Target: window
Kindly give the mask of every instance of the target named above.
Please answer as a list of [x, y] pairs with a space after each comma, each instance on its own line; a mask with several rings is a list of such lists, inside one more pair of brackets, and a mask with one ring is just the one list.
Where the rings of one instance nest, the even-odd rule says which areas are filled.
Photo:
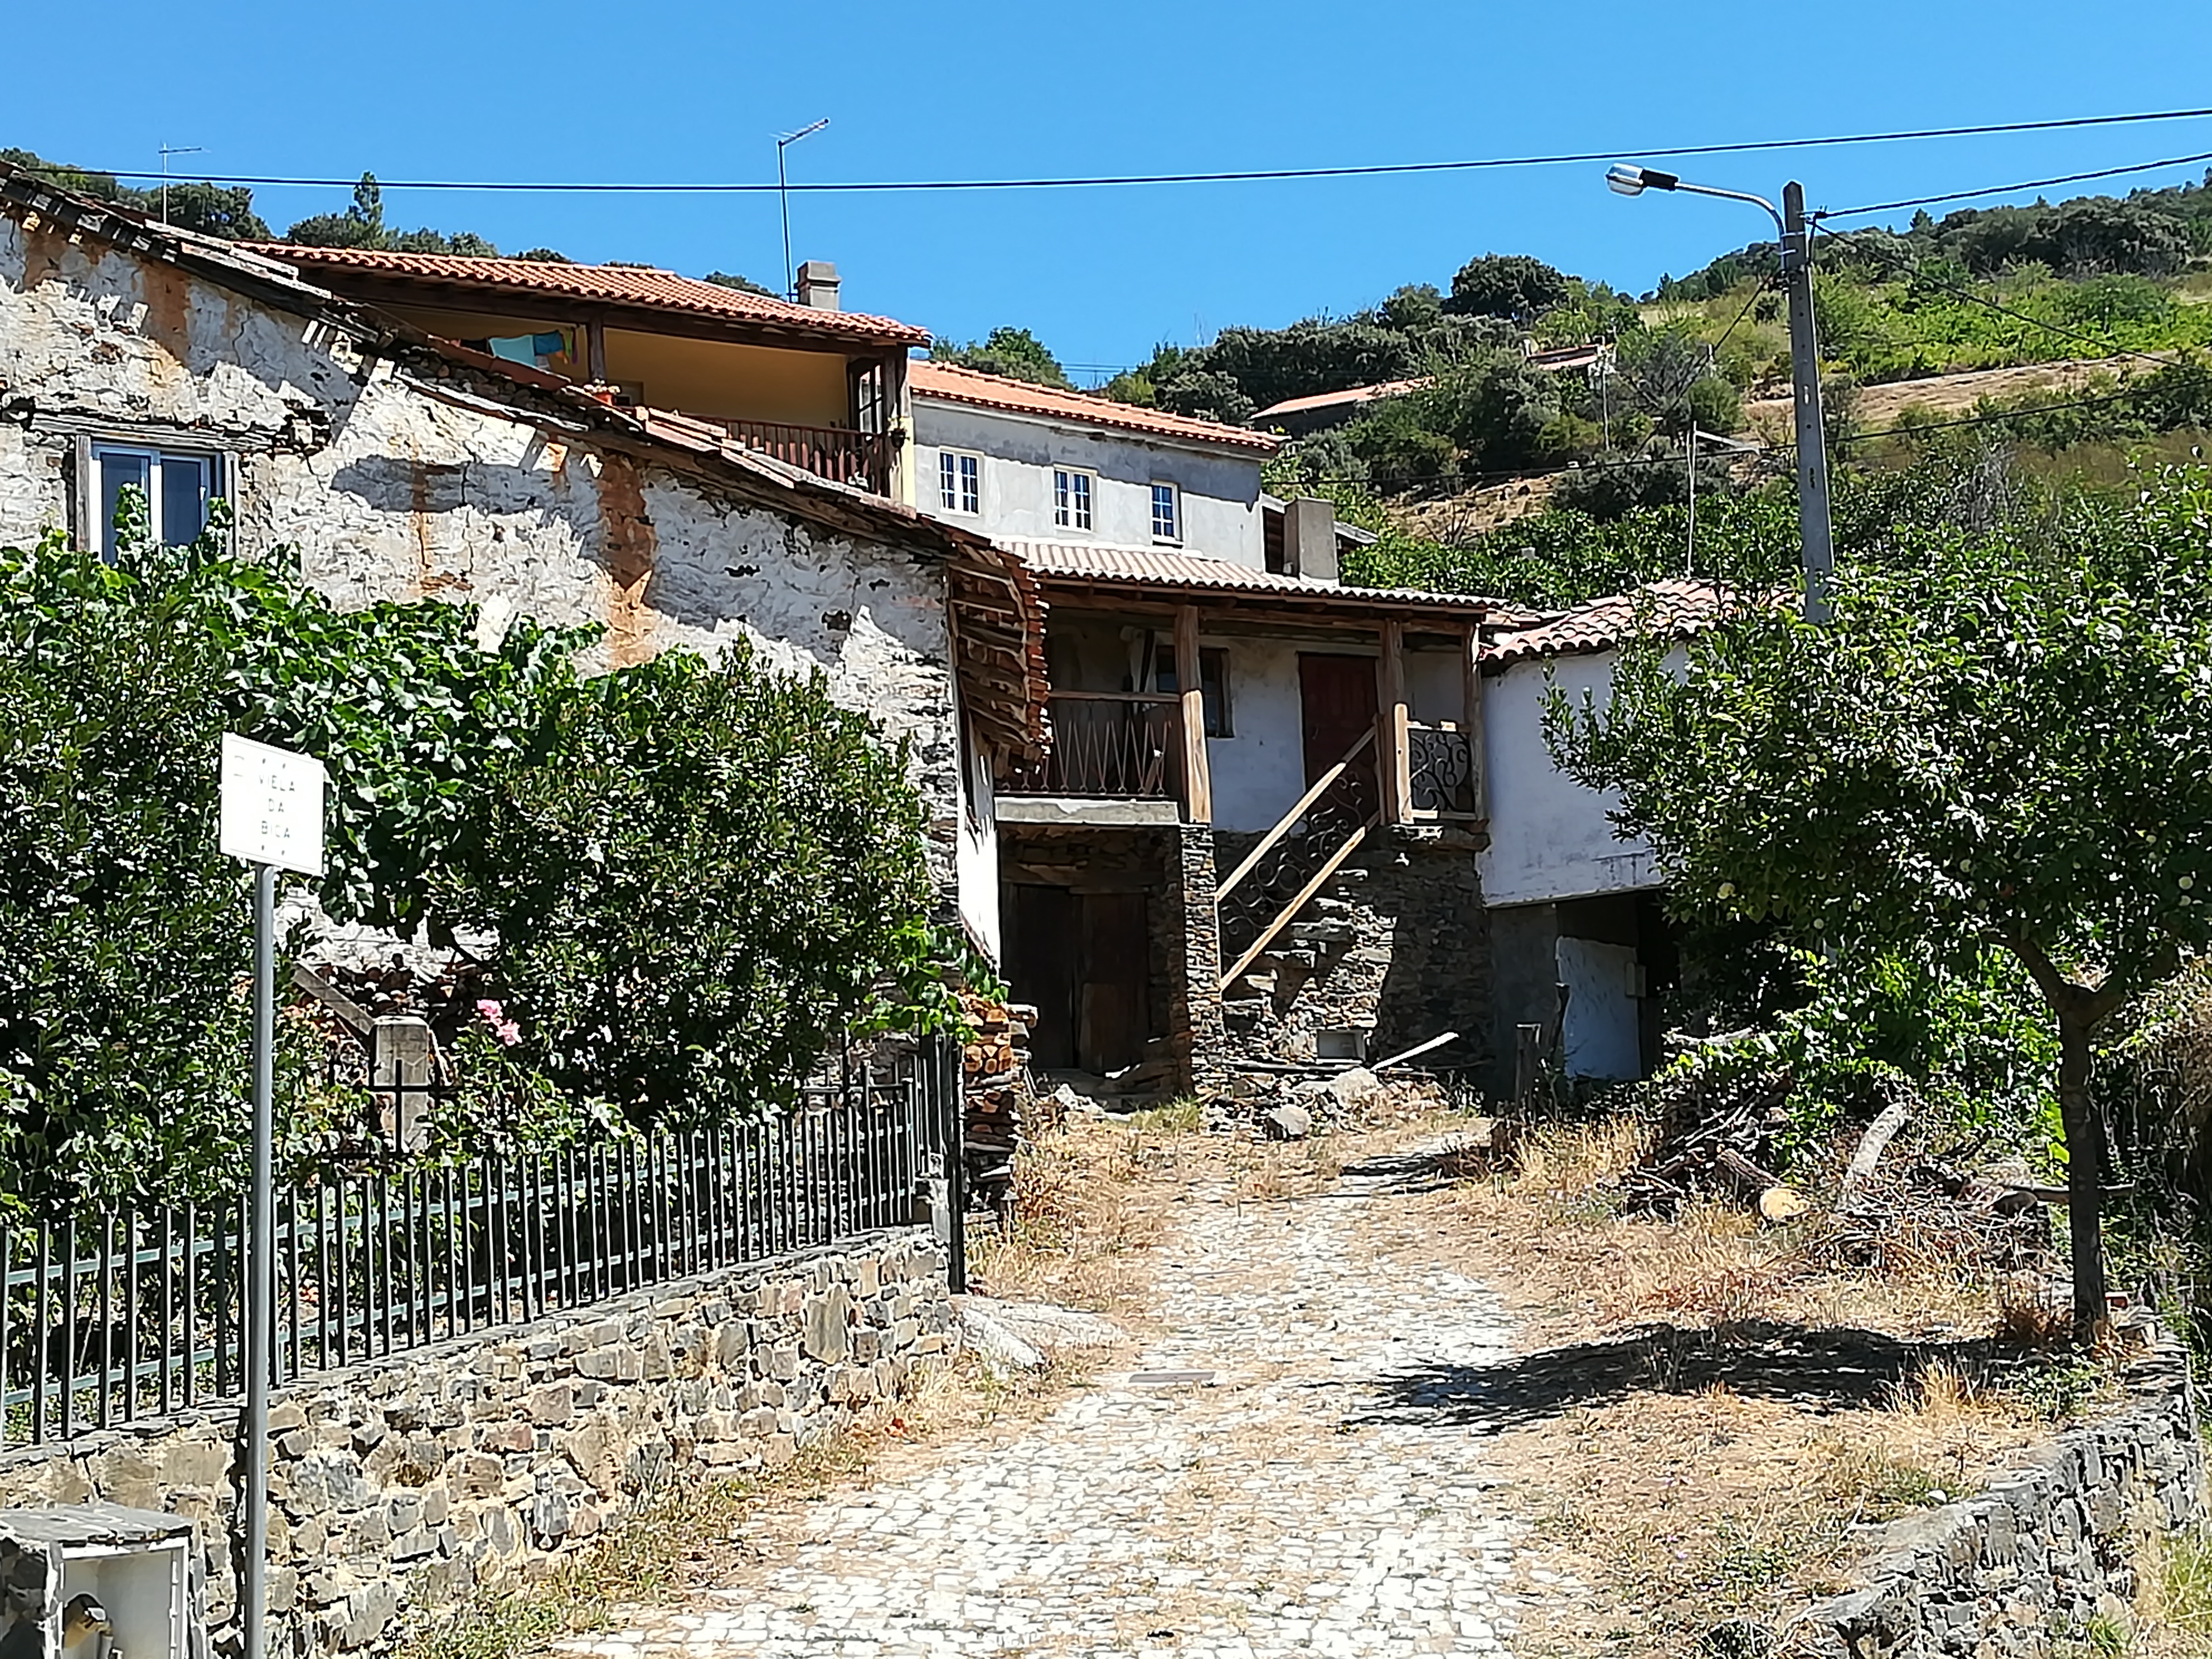
[[1093, 528], [1093, 501], [1095, 483], [1092, 473], [1064, 469], [1054, 470], [1054, 523], [1060, 527], [1087, 532]]
[[1152, 486], [1152, 537], [1155, 541], [1178, 542], [1182, 539], [1179, 506], [1179, 489], [1173, 483], [1154, 483]]
[[981, 511], [981, 459], [979, 455], [947, 450], [939, 451], [940, 501], [945, 510], [968, 515], [979, 515]]
[[[1227, 687], [1227, 649], [1201, 647], [1200, 657], [1204, 732], [1210, 738], [1232, 737]], [[1155, 655], [1155, 691], [1165, 693], [1177, 692], [1175, 652], [1171, 645], [1158, 645]]]
[[216, 457], [135, 446], [95, 442], [90, 451], [92, 475], [87, 496], [97, 521], [86, 528], [86, 539], [106, 559], [116, 555], [115, 518], [125, 487], [134, 486], [144, 495], [150, 526], [164, 545], [182, 545], [195, 540], [206, 526], [209, 505], [218, 487]]

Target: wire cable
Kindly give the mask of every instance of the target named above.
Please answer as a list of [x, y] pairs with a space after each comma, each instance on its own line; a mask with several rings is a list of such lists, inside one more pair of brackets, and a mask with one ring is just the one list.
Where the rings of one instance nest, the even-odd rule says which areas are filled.
[[2201, 162], [2212, 162], [2212, 152], [2203, 152], [2126, 166], [2099, 169], [1979, 189], [1949, 192], [1865, 205], [1849, 209], [1818, 211], [1810, 216], [1815, 221], [1863, 216], [1900, 210], [1963, 201], [2124, 175]]
[[1893, 425], [1879, 431], [1845, 434], [1832, 441], [1838, 445], [1859, 444], [1891, 439], [1916, 438], [1927, 434], [2029, 419], [2043, 415], [2106, 406], [2133, 401], [2139, 396], [2139, 388], [2130, 388], [2094, 397], [2006, 410], [1936, 422], [1917, 423], [1900, 428]]
[[[2106, 127], [2212, 117], [2209, 107], [1794, 138], [1644, 148], [1621, 146], [1605, 150], [1438, 161], [1192, 173], [954, 180], [821, 181], [793, 183], [620, 183], [412, 179], [377, 181], [382, 190], [402, 190], [574, 193], [764, 194], [783, 191], [810, 194], [1071, 188], [1246, 182], [1454, 173], [1598, 162], [1631, 155], [1677, 158]], [[359, 179], [204, 174], [191, 179], [173, 175], [169, 183], [352, 188]], [[70, 167], [52, 172], [100, 173], [118, 179], [155, 179], [161, 175], [150, 171]]]
[[2097, 349], [2102, 355], [2132, 356], [2162, 368], [2172, 360], [2156, 354], [2119, 346], [2075, 328], [2015, 310], [1973, 290], [1930, 276], [1919, 265], [1878, 243], [1861, 243], [1855, 239], [1869, 234], [1869, 231], [1833, 231], [1822, 227], [1820, 232], [1837, 242], [1848, 244], [1870, 252], [1913, 280], [2008, 318]]

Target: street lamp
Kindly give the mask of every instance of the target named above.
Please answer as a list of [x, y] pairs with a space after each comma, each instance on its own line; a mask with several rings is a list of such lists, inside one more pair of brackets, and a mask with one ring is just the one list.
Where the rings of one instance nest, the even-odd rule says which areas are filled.
[[1782, 210], [1759, 196], [1691, 183], [1662, 170], [1622, 163], [1607, 169], [1607, 186], [1617, 194], [1634, 198], [1648, 189], [1697, 194], [1756, 204], [1774, 220], [1779, 238], [1784, 284], [1787, 294], [1792, 360], [1799, 512], [1805, 581], [1804, 615], [1808, 621], [1825, 622], [1830, 614], [1828, 590], [1832, 575], [1833, 558], [1827, 471], [1814, 326], [1811, 273], [1802, 185], [1793, 180], [1785, 185]]
[[796, 300], [795, 274], [793, 267], [785, 153], [789, 145], [824, 128], [830, 123], [826, 116], [796, 131], [778, 136], [776, 140], [779, 177], [779, 196], [781, 213], [786, 296], [787, 300]]

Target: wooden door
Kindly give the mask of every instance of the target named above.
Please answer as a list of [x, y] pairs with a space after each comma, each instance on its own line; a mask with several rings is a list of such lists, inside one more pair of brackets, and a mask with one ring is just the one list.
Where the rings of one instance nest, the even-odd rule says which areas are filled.
[[1149, 1002], [1150, 947], [1147, 900], [1142, 892], [1080, 894], [1080, 1005], [1077, 1042], [1078, 1063], [1085, 1069], [1105, 1073], [1137, 1062], [1151, 1032]]
[[[1374, 658], [1302, 653], [1299, 658], [1304, 769], [1309, 786], [1340, 760], [1362, 736], [1375, 732], [1378, 713], [1377, 668]], [[1374, 774], [1374, 753], [1371, 744], [1352, 769], [1358, 785], [1371, 799]]]
[[1006, 890], [1011, 900], [1005, 912], [1006, 976], [1015, 1000], [1036, 1006], [1039, 1018], [1031, 1038], [1032, 1061], [1039, 1069], [1064, 1069], [1075, 1066], [1078, 1018], [1076, 930], [1077, 896], [1066, 888], [1016, 884]]

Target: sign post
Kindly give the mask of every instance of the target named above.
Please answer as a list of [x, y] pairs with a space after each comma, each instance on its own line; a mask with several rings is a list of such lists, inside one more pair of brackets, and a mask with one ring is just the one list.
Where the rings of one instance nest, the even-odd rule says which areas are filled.
[[280, 869], [313, 876], [322, 874], [325, 772], [318, 760], [226, 733], [221, 743], [219, 849], [249, 864], [254, 872], [255, 988], [253, 1040], [252, 1178], [246, 1343], [247, 1418], [243, 1476], [244, 1571], [240, 1597], [246, 1659], [262, 1659], [266, 1651], [264, 1628], [266, 1600], [268, 1417], [274, 1334], [273, 1106], [275, 992], [275, 893]]

